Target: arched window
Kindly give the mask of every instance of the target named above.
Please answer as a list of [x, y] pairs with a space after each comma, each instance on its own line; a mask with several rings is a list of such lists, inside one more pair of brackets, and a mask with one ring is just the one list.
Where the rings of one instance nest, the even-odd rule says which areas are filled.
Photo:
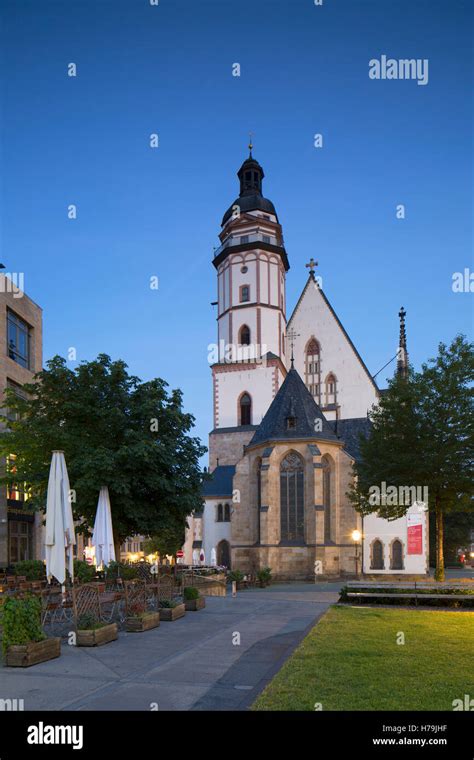
[[383, 543], [377, 539], [373, 541], [371, 548], [371, 569], [375, 569], [380, 570], [384, 569], [384, 556]]
[[240, 329], [239, 334], [239, 341], [240, 345], [250, 345], [250, 337], [251, 337], [249, 328], [247, 325], [243, 325]]
[[331, 520], [331, 510], [332, 488], [333, 469], [332, 460], [327, 456], [322, 457], [323, 471], [323, 495], [324, 517], [324, 539], [325, 543], [330, 543], [332, 539]]
[[261, 477], [262, 459], [258, 458], [256, 467], [257, 469], [257, 543], [260, 544], [260, 510], [262, 505], [261, 496]]
[[300, 456], [293, 452], [289, 452], [280, 465], [280, 509], [281, 541], [304, 542], [304, 463]]
[[396, 538], [392, 543], [391, 548], [391, 569], [396, 570], [403, 570], [403, 549], [402, 542]]
[[326, 400], [326, 405], [332, 404], [336, 404], [337, 388], [336, 377], [332, 372], [327, 376], [325, 384]]
[[223, 520], [223, 506], [222, 504], [218, 504], [217, 506], [216, 513], [216, 521], [218, 522], [222, 522]]
[[320, 347], [314, 336], [309, 341], [306, 347], [305, 358], [305, 382], [308, 389], [318, 404], [320, 401]]
[[224, 510], [223, 519], [224, 522], [230, 522], [231, 517], [230, 506], [227, 502], [224, 506]]
[[227, 540], [221, 540], [217, 546], [217, 564], [220, 566], [224, 566], [230, 569], [231, 563], [231, 556], [230, 545]]
[[251, 425], [251, 399], [248, 393], [244, 393], [240, 398], [239, 407], [240, 405], [240, 425]]

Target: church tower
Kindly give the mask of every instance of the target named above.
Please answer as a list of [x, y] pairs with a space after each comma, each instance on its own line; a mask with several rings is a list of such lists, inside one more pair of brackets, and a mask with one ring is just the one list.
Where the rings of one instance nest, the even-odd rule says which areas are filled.
[[254, 431], [261, 421], [286, 376], [287, 348], [285, 344], [286, 324], [286, 304], [285, 279], [289, 266], [280, 223], [273, 203], [262, 195], [263, 168], [253, 157], [250, 143], [250, 153], [237, 173], [240, 184], [239, 196], [224, 214], [219, 235], [221, 245], [214, 253], [213, 263], [217, 273], [217, 349], [212, 366], [213, 380], [214, 427], [210, 437], [210, 471], [218, 465], [234, 465], [242, 456], [243, 448], [250, 440]]

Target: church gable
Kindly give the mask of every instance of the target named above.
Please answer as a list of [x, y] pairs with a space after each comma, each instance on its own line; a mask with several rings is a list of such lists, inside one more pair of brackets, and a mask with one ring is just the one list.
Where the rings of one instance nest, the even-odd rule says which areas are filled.
[[318, 404], [328, 419], [364, 417], [373, 404], [377, 403], [379, 391], [367, 368], [328, 300], [311, 273], [303, 292], [288, 323], [288, 337], [292, 336], [296, 368]]

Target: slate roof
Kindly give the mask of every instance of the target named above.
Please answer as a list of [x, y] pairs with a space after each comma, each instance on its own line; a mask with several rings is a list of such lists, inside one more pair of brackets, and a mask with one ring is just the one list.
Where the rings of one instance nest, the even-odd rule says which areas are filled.
[[232, 496], [233, 488], [233, 477], [236, 469], [234, 465], [228, 465], [226, 466], [220, 465], [215, 468], [211, 474], [211, 479], [204, 482], [202, 488], [202, 495], [206, 497], [219, 496], [219, 497]]
[[[334, 441], [338, 440], [332, 427], [325, 417], [296, 370], [292, 368], [288, 373], [283, 383], [258, 428], [249, 444], [251, 446], [274, 440], [287, 440], [307, 438], [312, 440], [316, 438]], [[296, 420], [295, 427], [288, 429], [287, 417], [294, 416]], [[315, 421], [318, 419], [322, 421], [322, 430], [315, 433]]]
[[352, 458], [356, 460], [360, 458], [360, 436], [368, 437], [371, 425], [370, 420], [366, 417], [360, 418], [353, 418], [337, 421], [337, 428], [336, 421], [331, 421], [330, 424], [332, 428], [337, 430], [337, 436], [344, 444], [344, 449], [349, 453]]

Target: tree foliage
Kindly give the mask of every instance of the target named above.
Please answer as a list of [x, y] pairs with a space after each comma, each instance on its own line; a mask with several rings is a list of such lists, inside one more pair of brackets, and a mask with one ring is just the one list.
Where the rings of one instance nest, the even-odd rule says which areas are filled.
[[410, 371], [407, 379], [397, 376], [390, 381], [388, 390], [383, 394], [378, 405], [369, 415], [372, 423], [371, 436], [361, 440], [361, 458], [355, 465], [356, 481], [349, 495], [358, 510], [364, 515], [376, 511], [383, 517], [394, 519], [407, 513], [407, 505], [402, 503], [374, 505], [370, 498], [370, 487], [384, 483], [398, 487], [416, 486], [427, 487], [429, 508], [436, 521], [437, 549], [437, 578], [442, 579], [444, 572], [443, 537], [443, 518], [447, 514], [472, 510], [472, 469], [474, 442], [473, 392], [472, 385], [474, 378], [474, 346], [459, 334], [448, 347], [440, 343], [437, 357], [423, 364], [420, 372]]
[[16, 455], [14, 470], [3, 475], [2, 482], [27, 483], [31, 497], [28, 505], [44, 511], [52, 450], [64, 450], [71, 488], [77, 497], [73, 505], [74, 517], [84, 519], [80, 530], [87, 531], [93, 527], [100, 486], [107, 485], [109, 489], [115, 538], [121, 541], [134, 534], [153, 535], [168, 531], [178, 523], [185, 526], [186, 516], [202, 506], [200, 458], [206, 450], [198, 439], [189, 435], [195, 419], [182, 411], [182, 394], [180, 390], [167, 391], [167, 382], [158, 378], [145, 383], [128, 374], [126, 364], [101, 353], [95, 360], [82, 363], [74, 370], [67, 367], [65, 359], [57, 356], [47, 362], [47, 368], [37, 375], [31, 384], [23, 386], [28, 398], [19, 397], [10, 387], [6, 391], [7, 414], [2, 417], [9, 427], [0, 433], [0, 455]]

